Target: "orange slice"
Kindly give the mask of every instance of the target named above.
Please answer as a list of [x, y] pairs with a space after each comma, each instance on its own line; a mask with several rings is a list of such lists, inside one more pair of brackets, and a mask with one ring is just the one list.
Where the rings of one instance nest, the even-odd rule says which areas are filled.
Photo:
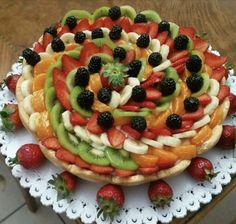
[[217, 125], [221, 123], [222, 123], [223, 117], [223, 110], [222, 106], [221, 106], [217, 108], [213, 113], [211, 117], [211, 120], [209, 124], [210, 128], [212, 128], [212, 129]]
[[115, 117], [114, 120], [115, 120], [114, 123], [115, 126], [123, 126], [121, 125], [129, 124], [131, 122], [131, 118], [129, 117]]
[[184, 160], [190, 160], [197, 155], [197, 149], [196, 145], [181, 145], [183, 146], [174, 147], [176, 148], [171, 148], [169, 149], [170, 151], [171, 152], [178, 156], [179, 159]]
[[131, 154], [132, 159], [141, 167], [153, 167], [157, 166], [158, 157], [155, 155], [150, 155], [146, 154], [146, 155], [135, 154]]
[[92, 91], [96, 94], [102, 87], [101, 79], [99, 73], [94, 73], [96, 74], [90, 75], [90, 77], [88, 87], [88, 89]]
[[73, 50], [79, 46], [79, 45], [75, 43], [70, 43], [72, 44], [67, 44], [65, 48], [65, 51], [69, 51]]
[[205, 72], [210, 76], [208, 77], [211, 77], [213, 73], [213, 71], [211, 67], [209, 65], [205, 64], [204, 67]]
[[94, 100], [94, 102], [92, 106], [92, 109], [100, 112], [111, 111], [111, 107], [97, 100]]
[[34, 77], [32, 87], [32, 91], [34, 92], [36, 91], [44, 88], [44, 84], [46, 79], [46, 74], [44, 73], [42, 73]]
[[42, 89], [34, 92], [33, 91], [32, 101], [31, 99], [32, 106], [34, 110], [34, 111], [38, 112], [42, 112], [46, 110], [45, 104], [44, 101], [44, 90]]
[[[150, 120], [148, 124], [151, 125], [148, 127], [155, 128], [153, 127], [157, 128], [157, 127], [161, 128], [165, 127], [166, 120], [169, 115], [171, 114], [171, 110], [169, 109], [165, 110], [167, 111], [162, 112], [156, 117], [151, 117], [151, 122]], [[148, 117], [147, 118], [148, 120]]]
[[199, 145], [203, 144], [206, 140], [210, 138], [212, 133], [212, 130], [209, 125], [205, 125], [207, 126], [202, 127], [196, 135], [191, 139], [191, 143], [195, 145]]
[[51, 64], [55, 63], [55, 59], [54, 59], [51, 57], [47, 58], [46, 58], [42, 60], [38, 63], [35, 65], [34, 70], [34, 76], [35, 76], [42, 73], [46, 73], [46, 72], [50, 65], [53, 65]]

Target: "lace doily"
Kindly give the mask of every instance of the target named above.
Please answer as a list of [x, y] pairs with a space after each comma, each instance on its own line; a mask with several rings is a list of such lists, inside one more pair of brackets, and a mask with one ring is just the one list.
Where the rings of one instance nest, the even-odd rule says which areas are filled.
[[[211, 201], [213, 196], [219, 194], [222, 190], [222, 186], [231, 182], [231, 175], [236, 174], [236, 158], [233, 158], [233, 151], [224, 151], [216, 148], [211, 150], [203, 156], [211, 160], [214, 165], [215, 171], [220, 173], [210, 182], [196, 182], [185, 172], [175, 177], [167, 178], [166, 181], [172, 186], [174, 193], [173, 200], [170, 205], [163, 208], [156, 208], [149, 202], [147, 194], [148, 184], [132, 187], [124, 187], [126, 201], [121, 213], [112, 223], [117, 224], [156, 224], [158, 221], [164, 223], [171, 222], [174, 217], [181, 218], [185, 216], [188, 211], [194, 212], [200, 208], [201, 204], [205, 204]], [[55, 212], [60, 213], [65, 212], [70, 219], [76, 219], [80, 218], [83, 223], [90, 223], [95, 222], [99, 224], [103, 224], [110, 223], [110, 220], [104, 220], [103, 216], [97, 217], [98, 208], [96, 202], [96, 192], [102, 185], [78, 179], [77, 188], [70, 201], [66, 200], [57, 201], [57, 192], [48, 184], [48, 180], [54, 175], [62, 171], [49, 162], [45, 162], [43, 166], [35, 170], [30, 171], [25, 169], [19, 165], [14, 166], [12, 169], [13, 176], [19, 179], [21, 186], [29, 189], [30, 194], [34, 197], [38, 197], [43, 205], [48, 206], [52, 206]], [[8, 166], [8, 159], [15, 156], [17, 150], [22, 144], [35, 142], [32, 136], [25, 130], [20, 130], [13, 134], [7, 134], [0, 131], [1, 153], [6, 157], [5, 161]], [[5, 103], [15, 102], [14, 96], [5, 87], [0, 93], [0, 110]], [[233, 70], [229, 70], [229, 77], [227, 81], [233, 93], [236, 94], [236, 78]], [[21, 64], [17, 63], [12, 66], [12, 73], [21, 73], [22, 68]], [[235, 116], [230, 116], [224, 123], [236, 125], [236, 120]]]

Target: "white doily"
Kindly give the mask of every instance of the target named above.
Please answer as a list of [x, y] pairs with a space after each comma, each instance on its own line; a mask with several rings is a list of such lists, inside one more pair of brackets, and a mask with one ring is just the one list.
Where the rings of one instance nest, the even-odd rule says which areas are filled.
[[[210, 182], [205, 182], [201, 183], [195, 181], [185, 172], [177, 176], [165, 180], [172, 186], [174, 193], [173, 200], [169, 206], [157, 209], [152, 206], [148, 199], [147, 192], [148, 184], [132, 187], [124, 187], [126, 201], [121, 213], [112, 223], [117, 224], [156, 224], [158, 220], [163, 223], [171, 222], [174, 217], [181, 218], [185, 216], [188, 211], [194, 212], [200, 208], [201, 204], [205, 204], [211, 201], [213, 196], [219, 194], [222, 190], [222, 186], [231, 182], [231, 175], [236, 174], [236, 158], [233, 158], [233, 151], [226, 151], [214, 149], [202, 156], [211, 160], [214, 165], [215, 171], [220, 173]], [[97, 217], [96, 192], [102, 185], [78, 179], [77, 190], [74, 192], [70, 201], [64, 200], [57, 201], [57, 195], [55, 190], [47, 183], [53, 174], [59, 173], [62, 171], [49, 162], [46, 162], [43, 166], [36, 170], [30, 171], [25, 169], [19, 165], [12, 167], [12, 173], [14, 177], [18, 178], [22, 187], [28, 188], [31, 195], [39, 198], [43, 205], [48, 206], [52, 206], [56, 213], [61, 213], [65, 212], [70, 219], [76, 219], [80, 218], [83, 223], [90, 223], [94, 222], [101, 224], [110, 223], [110, 220], [103, 220], [103, 216]], [[6, 156], [6, 165], [10, 157], [14, 157], [17, 150], [22, 144], [35, 142], [32, 136], [24, 130], [20, 130], [13, 134], [7, 134], [0, 131], [1, 153]], [[14, 96], [5, 87], [0, 93], [0, 110], [5, 103], [15, 102]], [[232, 69], [229, 73], [228, 83], [233, 93], [236, 94], [236, 78]], [[21, 65], [17, 63], [12, 66], [12, 73], [21, 73]], [[226, 123], [236, 125], [236, 118], [233, 115], [226, 120]]]

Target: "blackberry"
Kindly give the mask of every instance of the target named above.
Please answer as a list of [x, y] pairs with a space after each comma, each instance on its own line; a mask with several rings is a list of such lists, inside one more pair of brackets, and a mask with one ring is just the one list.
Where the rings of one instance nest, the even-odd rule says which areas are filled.
[[114, 119], [111, 113], [109, 112], [102, 112], [98, 115], [97, 120], [97, 124], [104, 129], [107, 129], [111, 128], [114, 122]]
[[51, 45], [52, 48], [54, 52], [58, 52], [63, 51], [65, 50], [65, 46], [63, 42], [60, 38], [57, 37], [53, 39]]
[[97, 28], [93, 30], [92, 33], [92, 39], [103, 38], [104, 37], [103, 32], [101, 28]]
[[169, 22], [165, 21], [166, 20], [162, 20], [159, 24], [158, 32], [168, 31], [168, 33], [170, 29], [170, 25]]
[[143, 63], [139, 60], [135, 60], [131, 62], [128, 64], [128, 70], [127, 72], [130, 77], [137, 77], [141, 68], [142, 64]]
[[145, 118], [140, 116], [135, 116], [137, 117], [132, 117], [131, 123], [131, 127], [137, 131], [139, 132], [143, 132], [146, 128], [147, 126]]
[[160, 90], [163, 96], [167, 96], [172, 94], [172, 92], [173, 94], [176, 88], [176, 84], [174, 79], [170, 78], [165, 78], [161, 81], [160, 86]]
[[197, 111], [199, 106], [199, 102], [198, 98], [194, 97], [187, 97], [184, 101], [184, 106], [185, 110], [189, 112], [193, 112]]
[[182, 117], [180, 115], [174, 114], [172, 114], [168, 116], [166, 120], [166, 124], [168, 128], [169, 127], [171, 129], [177, 129], [181, 128], [182, 122]]
[[87, 110], [91, 109], [92, 104], [93, 106], [94, 100], [94, 93], [88, 90], [85, 90], [79, 94], [77, 98], [77, 103], [78, 101], [79, 106], [85, 109], [89, 109]]
[[159, 65], [160, 63], [161, 65], [162, 59], [162, 55], [158, 52], [154, 52], [150, 54], [148, 58], [148, 63], [152, 66], [154, 67]]
[[197, 55], [191, 55], [187, 61], [186, 64], [186, 68], [191, 72], [196, 73], [200, 71], [202, 66], [202, 62], [201, 58]]
[[125, 59], [126, 55], [126, 52], [124, 48], [120, 47], [116, 47], [113, 52], [113, 57], [115, 58], [119, 58], [119, 60], [121, 60]]
[[137, 40], [136, 43], [137, 46], [141, 48], [145, 48], [149, 46], [150, 40], [149, 35], [145, 33], [143, 34], [141, 34]]
[[86, 38], [86, 37], [85, 33], [81, 31], [82, 32], [76, 32], [74, 38], [75, 42], [80, 44], [84, 42]]
[[145, 15], [140, 13], [138, 13], [135, 18], [134, 21], [134, 23], [147, 23], [147, 20]]
[[114, 6], [110, 8], [108, 12], [108, 15], [113, 21], [116, 20], [121, 17], [121, 11], [119, 6]]
[[77, 20], [75, 16], [70, 16], [66, 18], [66, 23], [70, 29], [71, 30], [75, 28], [77, 24]]
[[110, 39], [115, 40], [116, 40], [120, 39], [122, 30], [122, 27], [118, 25], [115, 25], [115, 27], [114, 25], [109, 33], [109, 35]]
[[110, 89], [105, 87], [102, 88], [98, 91], [97, 96], [98, 100], [102, 102], [103, 103], [109, 103], [111, 99], [111, 93], [112, 93]]
[[146, 98], [146, 93], [145, 89], [138, 85], [134, 87], [133, 86], [132, 92], [131, 99], [136, 102], [141, 102], [145, 100]]
[[88, 69], [85, 68], [85, 67], [82, 67], [78, 68], [76, 73], [75, 76], [74, 80], [75, 84], [76, 85], [80, 86], [85, 87], [87, 86], [89, 82], [89, 78], [90, 78]]
[[93, 56], [90, 60], [89, 64], [88, 65], [89, 72], [92, 74], [92, 73], [96, 73], [99, 72], [102, 66], [102, 64], [101, 57], [97, 56]]
[[50, 26], [50, 27], [45, 29], [44, 32], [44, 33], [48, 33], [52, 35], [54, 37], [58, 36], [57, 35], [57, 30], [54, 26]]
[[185, 35], [181, 35], [177, 36], [174, 40], [174, 48], [177, 50], [183, 50], [187, 49], [187, 47], [189, 40], [187, 36]]
[[34, 51], [29, 48], [27, 48], [23, 50], [22, 55], [25, 59], [28, 64], [34, 66], [40, 61], [40, 57], [37, 52]]
[[190, 92], [194, 93], [200, 90], [203, 85], [203, 77], [200, 75], [195, 73], [193, 74], [186, 79], [186, 81], [188, 88], [192, 91]]

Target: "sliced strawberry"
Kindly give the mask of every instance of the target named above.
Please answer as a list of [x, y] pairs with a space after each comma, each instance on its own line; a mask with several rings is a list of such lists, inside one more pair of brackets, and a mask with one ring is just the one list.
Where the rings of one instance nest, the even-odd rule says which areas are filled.
[[230, 103], [230, 108], [228, 114], [232, 114], [236, 112], [236, 96], [234, 94], [230, 93], [229, 97]]
[[105, 27], [109, 29], [112, 29], [113, 25], [114, 27], [114, 22], [112, 21], [110, 17], [106, 17], [103, 19], [104, 27]]
[[100, 134], [104, 132], [104, 131], [97, 123], [97, 118], [99, 114], [98, 113], [94, 113], [90, 119], [89, 120], [87, 124], [87, 127], [88, 131], [92, 132], [94, 134]]
[[183, 73], [185, 69], [185, 63], [179, 65], [175, 67], [174, 67], [178, 74], [183, 74]]
[[181, 128], [170, 131], [172, 132], [172, 134], [180, 133], [190, 130], [193, 124], [193, 121], [188, 120], [187, 122], [186, 120], [182, 122], [182, 124]]
[[147, 25], [149, 25], [149, 29], [148, 33], [149, 35], [152, 39], [156, 37], [158, 32], [158, 23], [152, 22]]
[[189, 53], [189, 51], [187, 50], [182, 50], [184, 51], [180, 51], [172, 53], [168, 56], [169, 60], [173, 63], [179, 60], [180, 59], [187, 57], [188, 57]]
[[88, 19], [81, 19], [76, 26], [72, 31], [74, 33], [86, 30], [90, 30], [90, 26], [89, 21]]
[[171, 131], [169, 129], [165, 128], [151, 128], [150, 131], [152, 132], [157, 136], [162, 135], [166, 136], [170, 136], [171, 135]]
[[101, 174], [111, 174], [114, 170], [114, 168], [109, 166], [102, 166], [94, 165], [90, 165], [90, 170], [96, 173]]
[[216, 68], [222, 65], [227, 61], [227, 57], [222, 56], [218, 56], [214, 54], [209, 52], [205, 52], [204, 54], [205, 58], [205, 63], [211, 67], [214, 68]]
[[134, 105], [140, 107], [146, 107], [152, 109], [156, 108], [156, 104], [154, 102], [150, 101], [144, 101], [142, 102], [131, 102], [127, 105]]
[[120, 25], [124, 31], [128, 33], [129, 32], [131, 31], [131, 27], [132, 27], [130, 20], [128, 17], [124, 17], [119, 20], [118, 25]]
[[46, 51], [45, 50], [45, 49], [43, 45], [38, 42], [36, 43], [35, 43], [34, 47], [34, 51], [38, 53]]
[[70, 121], [73, 126], [77, 125], [84, 126], [88, 123], [88, 120], [80, 115], [78, 112], [71, 112], [70, 117]]
[[168, 38], [165, 43], [167, 45], [168, 45], [170, 50], [168, 51], [172, 52], [174, 49], [174, 40], [172, 38]]
[[96, 20], [90, 27], [90, 30], [95, 30], [93, 29], [104, 27], [104, 20], [102, 17], [97, 19]]
[[222, 103], [225, 98], [230, 95], [230, 90], [229, 86], [225, 85], [221, 85], [220, 88], [219, 92], [217, 96], [219, 100], [219, 103]]
[[190, 121], [188, 120], [193, 121], [198, 120], [204, 116], [204, 111], [202, 107], [198, 107], [200, 108], [195, 112], [190, 113], [186, 113], [183, 115], [182, 116], [182, 120], [185, 121]]
[[62, 148], [62, 147], [59, 142], [57, 138], [55, 137], [48, 137], [50, 138], [45, 138], [47, 139], [42, 140], [42, 146], [43, 144], [46, 148], [54, 150], [58, 150], [58, 149]]
[[113, 56], [113, 51], [108, 45], [104, 44], [100, 49], [100, 52], [102, 53], [109, 54], [107, 55]]
[[185, 58], [181, 58], [176, 61], [172, 63], [172, 67], [176, 67], [180, 65], [185, 64], [188, 59], [188, 57], [183, 57]]
[[211, 78], [215, 79], [220, 82], [224, 76], [226, 76], [228, 73], [227, 69], [223, 66], [219, 67], [213, 70], [213, 73]]
[[180, 27], [179, 30], [179, 34], [186, 35], [192, 39], [195, 37], [196, 31], [193, 27]]
[[82, 46], [85, 46], [81, 49], [80, 56], [80, 60], [79, 60], [81, 65], [85, 65], [88, 59], [93, 55], [100, 52], [100, 50], [96, 45], [95, 43], [91, 42], [87, 42]]
[[141, 83], [141, 87], [145, 89], [147, 89], [149, 87], [154, 86], [152, 85], [158, 82], [162, 80], [161, 79], [164, 75], [164, 73], [162, 72], [153, 72], [145, 81]]
[[58, 149], [56, 152], [55, 157], [56, 155], [56, 158], [62, 161], [73, 164], [75, 163], [75, 157], [76, 159], [75, 155], [74, 155], [68, 151], [64, 149]]
[[162, 31], [164, 32], [158, 33], [156, 38], [159, 40], [161, 45], [165, 43], [168, 37], [168, 32], [166, 31]]
[[127, 132], [127, 135], [132, 137], [133, 138], [138, 140], [139, 139], [142, 137], [142, 134], [134, 129], [129, 125], [123, 125], [121, 128], [121, 130], [125, 132], [126, 134]]
[[90, 164], [87, 163], [78, 156], [76, 156], [75, 159], [75, 165], [79, 166], [81, 168], [86, 169], [90, 168]]
[[139, 111], [140, 108], [138, 106], [132, 105], [122, 105], [124, 106], [120, 106], [119, 108], [126, 111], [131, 111], [135, 112]]
[[157, 135], [154, 133], [150, 131], [145, 130], [143, 133], [143, 137], [150, 139], [155, 139]]
[[46, 32], [45, 32], [43, 36], [43, 39], [42, 44], [44, 49], [46, 49], [49, 43], [50, 45], [51, 41], [52, 43], [53, 37], [50, 33]]
[[146, 33], [148, 33], [149, 29], [148, 25], [146, 24], [148, 23], [134, 23], [132, 26], [131, 30], [133, 31], [131, 32], [134, 32], [140, 35]]
[[117, 147], [123, 144], [126, 138], [124, 133], [115, 128], [110, 128], [107, 132], [108, 137], [109, 141], [113, 147]]
[[60, 37], [64, 34], [66, 33], [70, 33], [71, 32], [68, 26], [69, 25], [63, 25], [65, 26], [61, 27], [60, 31], [58, 33], [59, 38]]
[[69, 91], [67, 86], [65, 82], [64, 80], [63, 82], [64, 77], [63, 77], [64, 75], [62, 71], [57, 68], [54, 68], [53, 71], [53, 80], [56, 91], [56, 95], [58, 99], [64, 108], [68, 110], [71, 110], [72, 108], [70, 104], [69, 97]]
[[62, 63], [62, 68], [65, 76], [67, 76], [68, 73], [74, 69], [80, 67], [81, 65], [78, 60], [77, 60], [73, 58], [68, 55], [64, 54], [61, 59]]
[[131, 49], [132, 50], [128, 50], [126, 54], [126, 58], [125, 59], [120, 62], [124, 64], [128, 64], [132, 61], [135, 60], [136, 55], [135, 50]]
[[135, 171], [129, 170], [115, 169], [115, 172], [116, 176], [122, 177], [126, 177], [131, 176], [135, 174]]
[[211, 101], [212, 100], [210, 96], [208, 96], [210, 95], [206, 93], [198, 97], [199, 103], [200, 101], [201, 106], [203, 106], [203, 107], [209, 104]]
[[147, 168], [139, 167], [138, 171], [139, 171], [140, 174], [146, 175], [150, 175], [158, 172], [159, 171], [159, 167], [151, 167]]
[[154, 88], [153, 88], [149, 87], [151, 88], [146, 89], [146, 100], [157, 100], [162, 96], [161, 92]]
[[207, 50], [209, 46], [209, 43], [202, 39], [198, 37], [195, 37], [193, 41], [194, 45], [194, 49], [202, 52], [208, 51]]

